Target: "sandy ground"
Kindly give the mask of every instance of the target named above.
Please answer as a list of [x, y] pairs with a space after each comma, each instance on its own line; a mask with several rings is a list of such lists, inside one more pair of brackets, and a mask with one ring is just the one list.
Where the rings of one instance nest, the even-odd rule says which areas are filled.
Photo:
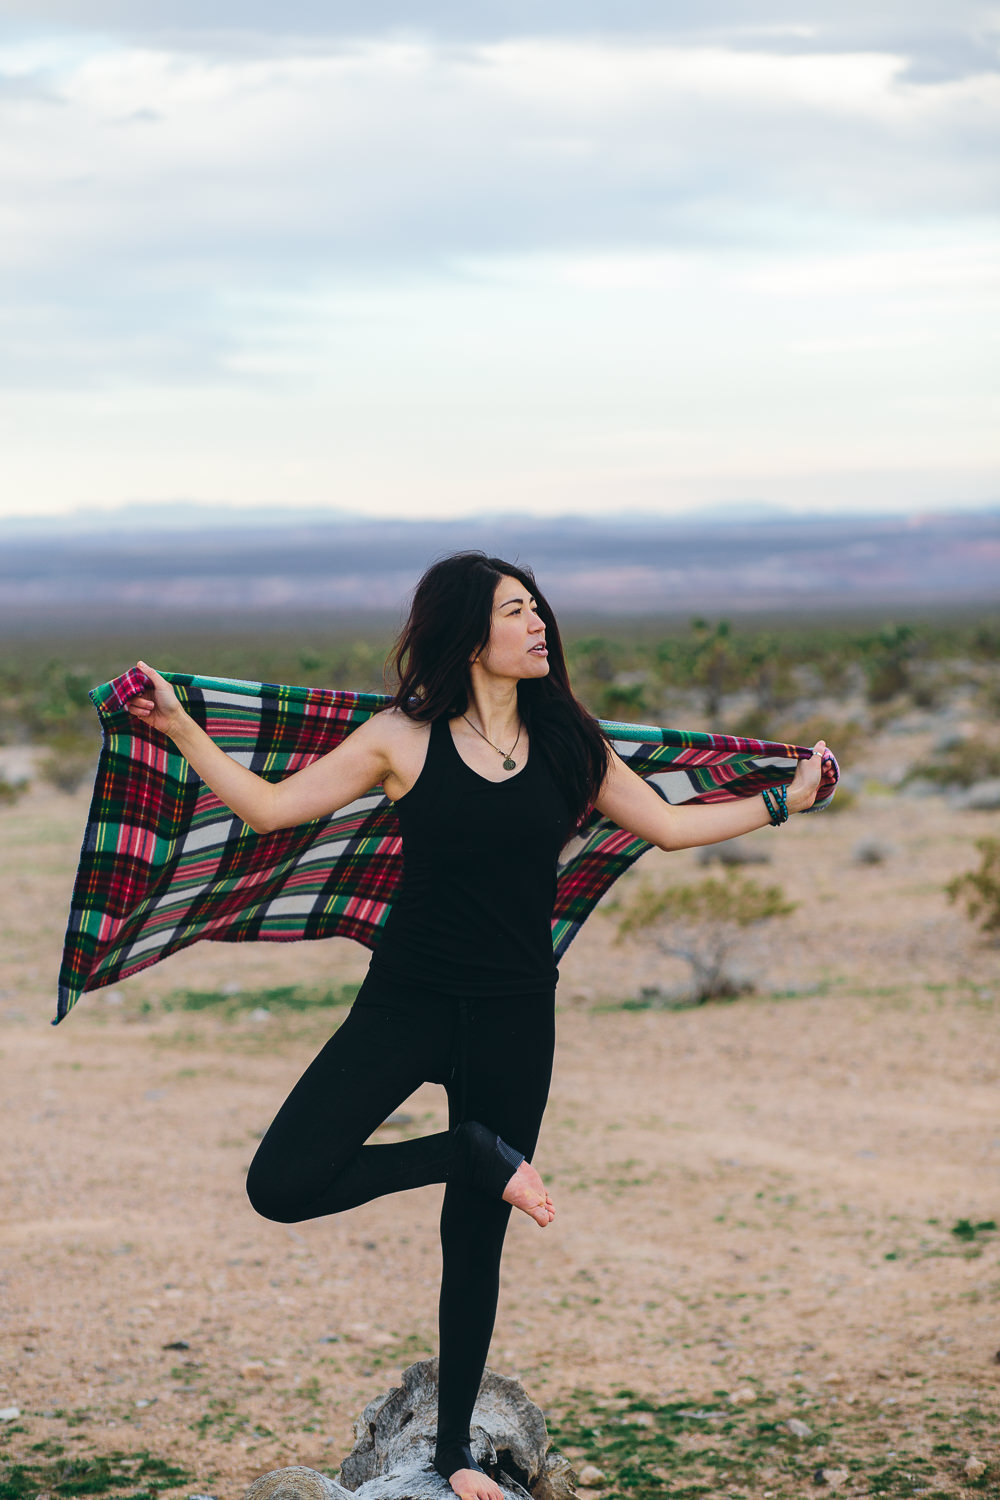
[[[614, 947], [613, 918], [599, 911], [562, 964], [555, 1082], [537, 1156], [560, 1212], [545, 1232], [518, 1215], [509, 1233], [502, 1298], [491, 1360], [556, 1417], [578, 1401], [608, 1401], [623, 1385], [654, 1400], [769, 1399], [773, 1413], [837, 1421], [855, 1493], [919, 1493], [873, 1483], [893, 1451], [923, 1452], [935, 1467], [931, 1493], [995, 1493], [1000, 1234], [953, 1235], [955, 1223], [1000, 1221], [1000, 1121], [997, 1117], [999, 957], [941, 892], [944, 881], [975, 862], [972, 839], [1000, 829], [998, 814], [951, 812], [942, 798], [903, 798], [886, 785], [924, 741], [889, 736], [865, 758], [865, 788], [853, 807], [750, 836], [773, 857], [755, 876], [780, 882], [799, 908], [771, 928], [758, 996], [694, 1010], [622, 1010], [641, 986], [679, 977], [650, 951]], [[107, 992], [87, 995], [63, 1025], [51, 1028], [59, 947], [88, 798], [37, 790], [0, 815], [0, 1050], [3, 1157], [2, 1298], [6, 1331], [0, 1409], [21, 1411], [0, 1424], [0, 1462], [58, 1451], [144, 1450], [181, 1465], [197, 1479], [163, 1493], [237, 1497], [255, 1475], [296, 1461], [334, 1473], [364, 1402], [435, 1347], [439, 1189], [418, 1190], [333, 1219], [285, 1227], [255, 1217], [242, 1186], [253, 1148], [287, 1090], [345, 1011], [233, 1018], [160, 1010], [159, 999], [175, 988], [360, 980], [368, 955], [347, 943], [197, 947]], [[763, 1461], [732, 1493], [777, 1496], [812, 1492], [815, 1466], [839, 1457], [818, 1447], [790, 1469]], [[410, 1134], [443, 1125], [444, 1091], [427, 1085], [405, 1106]], [[648, 855], [643, 868], [657, 879], [700, 877], [694, 853]], [[863, 837], [889, 845], [885, 863], [865, 867], [851, 853]], [[971, 1453], [990, 1466], [974, 1483], [961, 1468]]]

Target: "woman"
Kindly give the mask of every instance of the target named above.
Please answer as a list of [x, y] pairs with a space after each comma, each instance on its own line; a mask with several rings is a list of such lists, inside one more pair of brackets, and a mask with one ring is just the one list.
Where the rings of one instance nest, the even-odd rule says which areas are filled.
[[[548, 1093], [554, 1042], [555, 967], [550, 936], [558, 853], [593, 806], [632, 834], [667, 850], [726, 840], [773, 821], [764, 797], [693, 807], [671, 807], [613, 753], [599, 726], [572, 696], [555, 619], [528, 570], [469, 551], [436, 562], [421, 579], [394, 658], [400, 686], [389, 707], [364, 723], [330, 753], [275, 784], [230, 759], [183, 710], [168, 682], [140, 661], [155, 690], [132, 700], [128, 711], [169, 736], [204, 781], [250, 827], [261, 834], [324, 817], [380, 784], [398, 812], [404, 852], [404, 876], [364, 983], [346, 1020], [297, 1082], [259, 1146], [247, 1178], [248, 1195], [258, 1212], [277, 1221], [295, 1222], [336, 1212], [401, 1189], [442, 1182], [439, 1402], [435, 1467], [463, 1500], [501, 1500], [501, 1491], [472, 1458], [469, 1426], [495, 1320], [502, 1244], [512, 1206], [546, 1228], [556, 1212], [532, 1158]], [[388, 1114], [423, 1081], [441, 1082], [449, 1093], [449, 1131], [417, 1139], [374, 1147], [364, 1143]], [[825, 743], [820, 740], [787, 789], [788, 810], [801, 811], [815, 800]]]

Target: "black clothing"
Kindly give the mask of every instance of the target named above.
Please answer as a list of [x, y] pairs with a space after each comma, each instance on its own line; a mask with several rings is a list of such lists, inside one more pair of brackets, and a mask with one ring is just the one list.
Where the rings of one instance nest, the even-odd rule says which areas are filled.
[[[347, 1017], [296, 1084], [260, 1144], [249, 1171], [246, 1190], [256, 1211], [287, 1224], [341, 1211], [388, 1193], [439, 1182], [447, 1182], [440, 1221], [443, 1267], [439, 1309], [439, 1415], [436, 1453], [443, 1466], [466, 1467], [453, 1456], [470, 1441], [469, 1425], [492, 1334], [498, 1296], [500, 1259], [511, 1206], [462, 1180], [463, 1143], [456, 1128], [468, 1113], [529, 1159], [534, 1150], [548, 1092], [554, 1043], [554, 991], [466, 1000], [389, 986], [369, 975]], [[364, 1144], [381, 1122], [424, 1080], [444, 1083], [449, 1099], [449, 1131], [412, 1140], [376, 1145]], [[517, 1169], [509, 1163], [502, 1185]]]
[[[547, 1097], [554, 1044], [554, 988], [557, 976], [550, 937], [558, 851], [571, 832], [568, 806], [534, 745], [524, 767], [504, 782], [490, 783], [461, 761], [446, 718], [432, 723], [424, 766], [413, 788], [397, 802], [405, 866], [401, 885], [365, 981], [348, 1016], [296, 1084], [258, 1147], [248, 1175], [247, 1192], [258, 1213], [286, 1223], [344, 1210], [401, 1189], [446, 1182], [441, 1218], [443, 1269], [439, 1308], [439, 1402], [436, 1465], [445, 1476], [468, 1464], [471, 1417], [495, 1321], [502, 1245], [511, 1208], [500, 1195], [520, 1162], [534, 1151]], [[449, 1094], [449, 1131], [399, 1143], [367, 1145], [376, 1128], [423, 1081], [440, 1082]]]
[[551, 935], [558, 853], [572, 833], [569, 809], [537, 746], [531, 746], [525, 766], [502, 782], [491, 782], [471, 769], [459, 755], [446, 717], [432, 723], [424, 765], [413, 787], [395, 803], [403, 845], [403, 878], [370, 965], [373, 975], [466, 998], [548, 987], [558, 980]]

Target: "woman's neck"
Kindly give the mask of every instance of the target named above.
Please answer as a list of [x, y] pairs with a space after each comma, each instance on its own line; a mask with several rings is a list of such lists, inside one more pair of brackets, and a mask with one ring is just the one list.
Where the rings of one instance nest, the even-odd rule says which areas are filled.
[[488, 739], [497, 744], [503, 744], [517, 734], [521, 724], [518, 705], [517, 682], [512, 680], [487, 676], [473, 672], [470, 682], [469, 701], [466, 714]]

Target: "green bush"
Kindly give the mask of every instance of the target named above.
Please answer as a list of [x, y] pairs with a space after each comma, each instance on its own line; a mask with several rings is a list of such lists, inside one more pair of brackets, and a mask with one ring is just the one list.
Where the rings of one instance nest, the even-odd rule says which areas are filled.
[[987, 933], [1000, 933], [1000, 838], [985, 837], [976, 841], [976, 847], [982, 855], [979, 869], [956, 877], [946, 885], [945, 889], [951, 903], [963, 899], [969, 919], [979, 921], [980, 929]]
[[946, 786], [968, 787], [981, 780], [1000, 777], [1000, 745], [981, 736], [970, 736], [928, 760], [918, 762], [910, 767], [904, 780], [924, 779]]
[[662, 953], [685, 960], [692, 969], [691, 999], [696, 1005], [712, 999], [729, 998], [753, 990], [752, 982], [734, 972], [731, 961], [744, 943], [749, 930], [796, 909], [778, 885], [763, 886], [729, 867], [723, 877], [711, 876], [698, 882], [653, 888], [649, 883], [641, 884], [630, 898], [615, 905], [619, 913], [618, 942], [633, 938], [649, 942]]
[[66, 728], [47, 737], [48, 753], [38, 762], [38, 775], [62, 792], [73, 794], [94, 776], [100, 750], [100, 739], [92, 728], [89, 734]]
[[28, 780], [10, 781], [4, 776], [0, 774], [0, 806], [13, 806], [27, 790], [29, 785]]

